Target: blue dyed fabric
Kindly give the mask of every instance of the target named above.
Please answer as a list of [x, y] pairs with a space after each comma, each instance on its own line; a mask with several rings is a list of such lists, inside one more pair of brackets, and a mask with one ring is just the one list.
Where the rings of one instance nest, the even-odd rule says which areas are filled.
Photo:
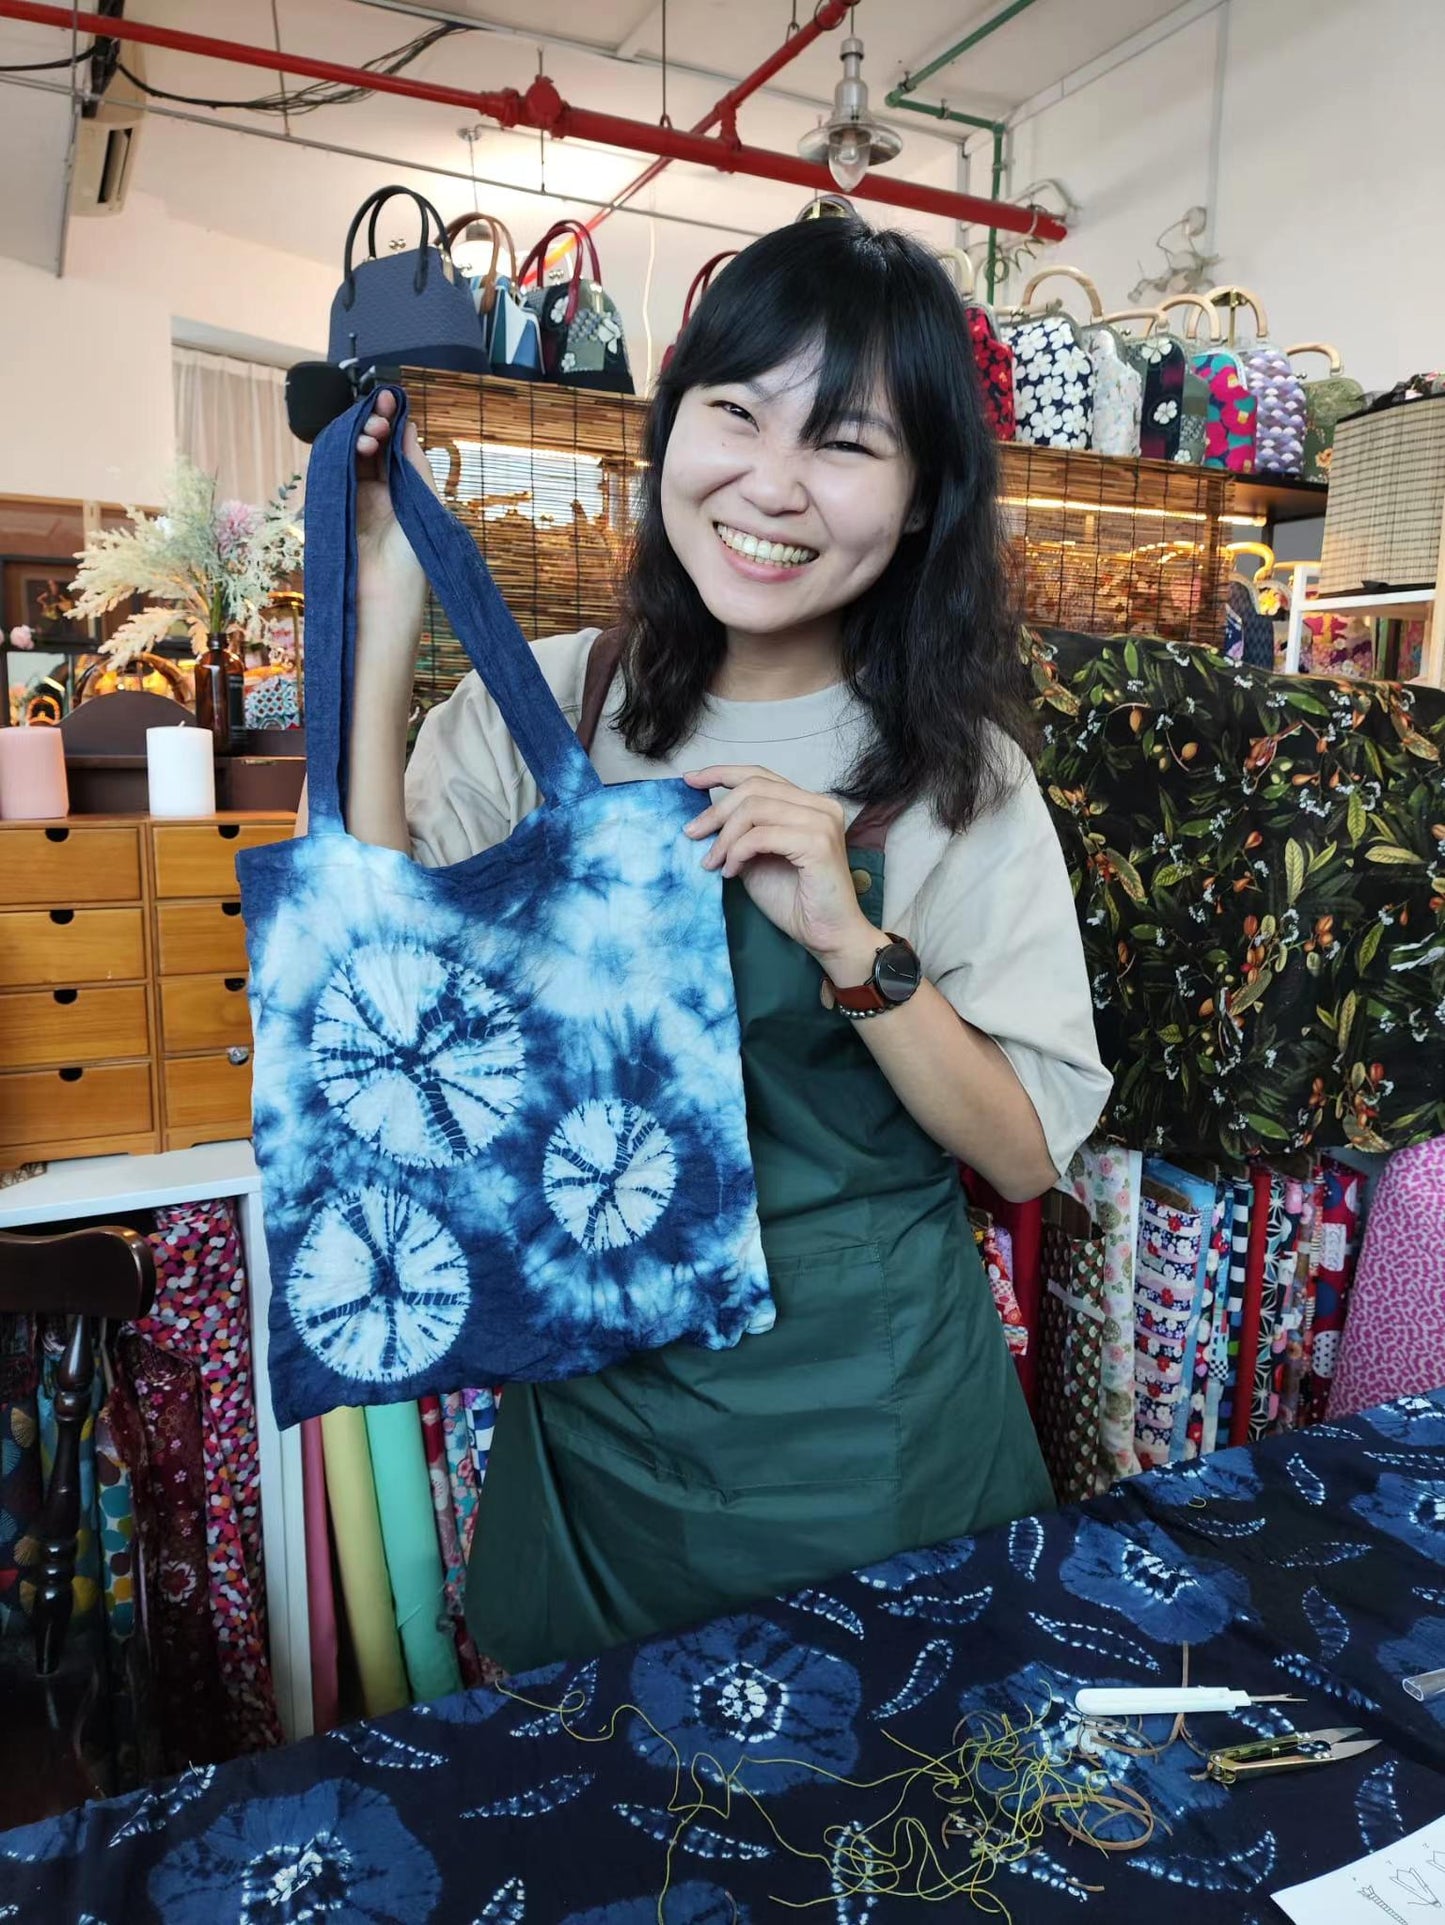
[[[1284, 1730], [1358, 1724], [1383, 1742], [1360, 1758], [1227, 1789], [1199, 1778], [1200, 1759], [1182, 1744], [1153, 1759], [1105, 1746], [1096, 1762], [1147, 1798], [1163, 1823], [1143, 1851], [1109, 1858], [1046, 1833], [1039, 1850], [998, 1872], [992, 1890], [1027, 1925], [1093, 1918], [1106, 1925], [1272, 1925], [1270, 1892], [1386, 1846], [1445, 1810], [1445, 1702], [1414, 1704], [1400, 1676], [1445, 1665], [1445, 1392], [1133, 1479], [1086, 1505], [916, 1553], [684, 1633], [515, 1681], [514, 1696], [479, 1690], [179, 1780], [0, 1838], [0, 1914], [16, 1925], [216, 1925], [221, 1919], [283, 1925], [331, 1919], [391, 1925], [763, 1925], [797, 1908], [835, 1925], [891, 1925], [925, 1915], [908, 1884], [859, 1889], [870, 1848], [887, 1849], [903, 1816], [926, 1825], [946, 1873], [966, 1863], [967, 1841], [942, 1842], [935, 1783], [922, 1778], [905, 1794], [897, 1774], [913, 1760], [947, 1753], [961, 1716], [1042, 1713], [1026, 1749], [1091, 1788], [1073, 1753], [1080, 1726], [1069, 1702], [1080, 1684], [1162, 1685], [1177, 1680], [1185, 1643], [1195, 1681], [1301, 1695], [1305, 1702], [1192, 1720], [1195, 1739], [1214, 1746]], [[949, 1920], [983, 1916], [957, 1895], [937, 1908]]]
[[[441, 870], [354, 839], [343, 827], [342, 790], [354, 643], [355, 437], [371, 402], [363, 402], [317, 440], [308, 474], [306, 541], [309, 835], [239, 857], [255, 1034], [254, 1127], [273, 1280], [269, 1369], [278, 1421], [287, 1425], [337, 1406], [394, 1402], [456, 1385], [588, 1375], [630, 1353], [684, 1340], [719, 1349], [773, 1324], [746, 1130], [739, 1035], [719, 878], [682, 833], [700, 798], [680, 780], [602, 787], [469, 537], [400, 455], [388, 462], [391, 493], [401, 523], [537, 781], [545, 801], [503, 844]], [[393, 445], [399, 446], [407, 408], [400, 391]]]

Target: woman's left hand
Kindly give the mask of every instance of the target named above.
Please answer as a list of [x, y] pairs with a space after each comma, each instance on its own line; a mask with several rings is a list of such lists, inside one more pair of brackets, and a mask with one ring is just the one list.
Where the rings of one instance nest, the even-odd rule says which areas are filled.
[[703, 863], [727, 877], [740, 877], [752, 901], [780, 929], [807, 948], [829, 973], [875, 955], [881, 937], [862, 912], [853, 884], [845, 842], [846, 814], [833, 798], [804, 790], [759, 767], [723, 764], [689, 773], [684, 779], [696, 789], [728, 791], [687, 826], [687, 834], [696, 839], [717, 836]]

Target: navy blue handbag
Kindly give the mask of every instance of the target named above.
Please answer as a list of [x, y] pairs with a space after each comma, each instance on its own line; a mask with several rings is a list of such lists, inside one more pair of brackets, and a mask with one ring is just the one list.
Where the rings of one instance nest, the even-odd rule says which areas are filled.
[[308, 835], [239, 856], [254, 1028], [254, 1128], [271, 1271], [270, 1372], [277, 1419], [285, 1425], [343, 1404], [387, 1403], [454, 1386], [587, 1375], [627, 1354], [683, 1339], [720, 1349], [773, 1324], [745, 1123], [738, 1025], [719, 878], [682, 830], [699, 809], [698, 793], [672, 779], [603, 787], [468, 535], [400, 453], [406, 400], [397, 389], [398, 409], [386, 459], [395, 511], [448, 615], [536, 779], [544, 801], [503, 843], [440, 870], [353, 838], [344, 827], [342, 799], [355, 628], [355, 439], [374, 396], [329, 425], [314, 445], [306, 487]]
[[[412, 366], [487, 373], [490, 360], [472, 293], [452, 264], [445, 225], [434, 206], [411, 189], [390, 185], [371, 194], [354, 215], [346, 238], [343, 279], [331, 304], [328, 362], [364, 371], [373, 364], [389, 368]], [[415, 202], [421, 217], [421, 235], [417, 248], [376, 255], [378, 217], [385, 202], [401, 195]], [[361, 222], [369, 216], [367, 260], [354, 261]]]

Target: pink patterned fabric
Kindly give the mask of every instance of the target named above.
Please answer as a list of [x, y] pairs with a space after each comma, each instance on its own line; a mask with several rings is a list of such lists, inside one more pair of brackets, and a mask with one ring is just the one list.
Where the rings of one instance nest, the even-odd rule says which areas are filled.
[[1445, 1386], [1445, 1138], [1439, 1138], [1391, 1156], [1381, 1177], [1368, 1216], [1329, 1406], [1330, 1418], [1341, 1418], [1388, 1400]]
[[259, 1462], [247, 1285], [233, 1210], [224, 1200], [158, 1208], [150, 1238], [157, 1265], [157, 1295], [152, 1314], [129, 1327], [161, 1350], [188, 1361], [199, 1374], [205, 1496], [205, 1546], [210, 1610], [229, 1713], [229, 1735], [235, 1752], [257, 1750], [283, 1742], [268, 1659], [260, 1516]]

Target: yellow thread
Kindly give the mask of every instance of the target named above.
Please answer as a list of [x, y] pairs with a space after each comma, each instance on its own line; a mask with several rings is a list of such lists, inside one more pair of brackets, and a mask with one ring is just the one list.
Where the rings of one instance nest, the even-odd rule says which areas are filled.
[[[679, 1746], [634, 1702], [618, 1706], [595, 1733], [582, 1732], [574, 1722], [588, 1707], [588, 1694], [574, 1689], [551, 1705], [498, 1685], [500, 1693], [527, 1709], [556, 1717], [564, 1734], [583, 1744], [610, 1744], [631, 1716], [672, 1756], [673, 1782], [666, 1812], [677, 1821], [667, 1842], [663, 1882], [657, 1901], [657, 1925], [664, 1925], [676, 1858], [689, 1828], [706, 1815], [726, 1827], [739, 1796], [753, 1809], [780, 1850], [798, 1861], [823, 1867], [831, 1889], [810, 1900], [772, 1899], [781, 1908], [805, 1912], [843, 1897], [902, 1896], [933, 1904], [967, 1898], [979, 1911], [1013, 1925], [1009, 1907], [992, 1887], [996, 1874], [1030, 1856], [1051, 1826], [1076, 1842], [1109, 1854], [1139, 1850], [1165, 1825], [1142, 1792], [1114, 1782], [1086, 1751], [1075, 1748], [1056, 1760], [1027, 1748], [1059, 1701], [1055, 1699], [1017, 1721], [1006, 1712], [973, 1712], [955, 1726], [949, 1751], [936, 1757], [884, 1729], [885, 1740], [916, 1763], [861, 1781], [791, 1757], [751, 1757], [742, 1749], [730, 1769], [708, 1751], [686, 1760]], [[828, 1827], [819, 1852], [792, 1843], [742, 1773], [786, 1768], [861, 1794], [897, 1791], [887, 1810], [872, 1820]], [[1163, 1745], [1148, 1744], [1137, 1721], [1095, 1727], [1113, 1750], [1141, 1759], [1158, 1757], [1179, 1738], [1197, 1750], [1180, 1717]], [[925, 1794], [942, 1809], [935, 1831], [908, 1805]], [[1136, 1829], [1123, 1839], [1101, 1834], [1121, 1819], [1133, 1819]], [[963, 1863], [944, 1864], [945, 1853], [966, 1853]], [[1069, 1775], [1082, 1764], [1088, 1773], [1083, 1784]], [[1074, 1879], [1080, 1893], [1104, 1890]]]

